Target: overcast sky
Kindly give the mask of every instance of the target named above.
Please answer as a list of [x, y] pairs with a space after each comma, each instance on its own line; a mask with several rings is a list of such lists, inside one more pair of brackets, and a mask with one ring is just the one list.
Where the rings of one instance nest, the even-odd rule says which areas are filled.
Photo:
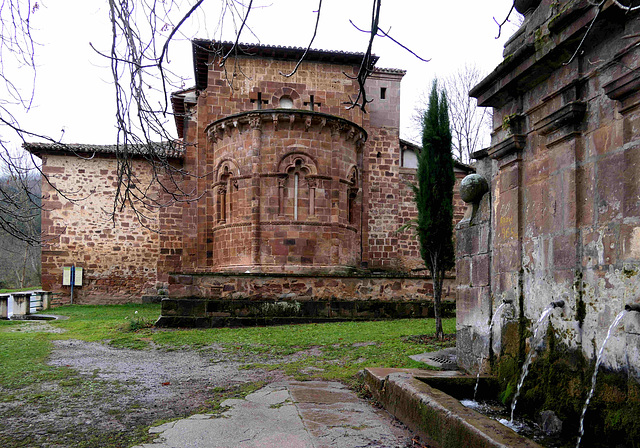
[[[110, 42], [110, 28], [107, 2], [103, 0], [41, 0], [32, 20], [37, 47], [36, 58], [38, 65], [34, 106], [26, 116], [19, 115], [23, 127], [58, 138], [64, 133], [62, 140], [67, 143], [111, 144], [115, 142], [114, 94], [108, 62], [90, 47], [90, 43], [101, 50], [108, 51]], [[447, 1], [411, 0], [383, 0], [380, 27], [390, 32], [393, 37], [430, 62], [422, 62], [387, 39], [377, 38], [373, 52], [380, 57], [378, 67], [402, 69], [408, 71], [402, 83], [402, 133], [405, 138], [410, 135], [409, 126], [416, 99], [429, 87], [434, 76], [443, 77], [467, 63], [474, 63], [487, 74], [501, 61], [504, 42], [516, 29], [512, 26], [497, 40], [498, 27], [493, 18], [502, 21], [509, 11], [511, 0], [469, 0]], [[255, 35], [245, 31], [241, 40], [269, 45], [306, 46], [312, 34], [316, 18], [317, 0], [255, 0], [253, 5], [264, 6], [251, 12], [249, 24]], [[371, 0], [324, 0], [319, 29], [313, 48], [359, 52], [365, 51], [368, 36], [358, 31], [349, 23], [349, 18], [362, 28], [368, 28], [371, 20]], [[219, 14], [219, 0], [206, 0], [207, 10], [184, 28], [184, 33], [177, 37], [170, 50], [171, 68], [187, 79], [186, 86], [193, 85], [190, 38], [217, 38], [216, 30]], [[223, 35], [227, 40], [233, 38], [230, 26]], [[183, 1], [187, 9], [195, 1]], [[27, 73], [16, 70], [16, 76]]]

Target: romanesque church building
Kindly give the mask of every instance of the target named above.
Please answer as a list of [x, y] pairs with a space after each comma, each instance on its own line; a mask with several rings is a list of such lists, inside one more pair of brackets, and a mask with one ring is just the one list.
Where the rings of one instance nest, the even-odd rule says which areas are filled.
[[[292, 77], [282, 76], [294, 69], [305, 49], [247, 44], [220, 65], [220, 55], [228, 53], [232, 44], [205, 40], [192, 41], [195, 86], [171, 95], [178, 141], [159, 145], [170, 169], [159, 169], [146, 161], [142, 149], [129, 165], [135, 177], [135, 187], [152, 199], [122, 209], [114, 208], [114, 192], [118, 186], [118, 154], [116, 146], [29, 143], [25, 148], [42, 159], [42, 172], [56, 188], [43, 181], [42, 228], [47, 242], [42, 251], [42, 288], [59, 292], [65, 304], [70, 288], [61, 284], [64, 266], [83, 267], [82, 285], [75, 289], [75, 303], [116, 303], [140, 301], [142, 296], [159, 297], [239, 298], [253, 295], [324, 299], [338, 296], [363, 299], [379, 295], [392, 299], [401, 296], [427, 298], [428, 286], [417, 242], [413, 232], [396, 232], [417, 214], [410, 185], [415, 179], [418, 147], [400, 139], [400, 87], [404, 70], [376, 68], [374, 56], [366, 83], [367, 109], [345, 106], [359, 95], [356, 77], [364, 55], [337, 51], [310, 50]], [[460, 179], [470, 172], [465, 165], [456, 164], [456, 176]], [[463, 205], [455, 195], [457, 220], [461, 218]], [[187, 191], [191, 200], [174, 200]]]

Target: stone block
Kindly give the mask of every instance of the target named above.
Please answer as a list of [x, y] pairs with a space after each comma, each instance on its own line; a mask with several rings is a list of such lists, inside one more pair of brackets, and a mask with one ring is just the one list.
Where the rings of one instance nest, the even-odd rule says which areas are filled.
[[457, 281], [459, 285], [471, 285], [471, 257], [465, 257], [463, 258], [458, 258], [456, 262], [456, 273]]
[[473, 242], [477, 232], [475, 227], [469, 227], [467, 228], [459, 229], [456, 233], [456, 252], [458, 257], [462, 256], [471, 255], [473, 254]]
[[553, 261], [555, 269], [567, 269], [575, 267], [577, 254], [576, 247], [576, 235], [574, 234], [558, 236], [553, 238]]
[[483, 255], [477, 255], [473, 257], [472, 262], [472, 282], [473, 286], [486, 286], [490, 284], [490, 259], [488, 254]]

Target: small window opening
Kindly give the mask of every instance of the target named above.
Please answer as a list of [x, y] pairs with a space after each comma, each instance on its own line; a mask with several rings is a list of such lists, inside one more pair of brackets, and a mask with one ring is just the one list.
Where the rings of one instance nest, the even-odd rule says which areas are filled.
[[385, 87], [381, 87], [380, 92], [380, 99], [386, 99], [386, 94], [387, 88]]
[[407, 168], [417, 169], [418, 161], [418, 155], [413, 149], [407, 149], [402, 150], [401, 156], [402, 154], [401, 166]]
[[293, 100], [288, 96], [284, 96], [280, 98], [279, 103], [279, 107], [281, 108], [288, 109], [292, 109], [293, 107]]

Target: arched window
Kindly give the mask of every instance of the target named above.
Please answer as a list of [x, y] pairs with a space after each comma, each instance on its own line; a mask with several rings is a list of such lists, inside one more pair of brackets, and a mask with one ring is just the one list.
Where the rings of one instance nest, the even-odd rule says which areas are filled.
[[295, 220], [303, 220], [311, 216], [315, 216], [315, 199], [317, 179], [317, 171], [315, 163], [313, 159], [303, 152], [293, 151], [283, 157], [278, 166], [278, 183], [279, 215], [283, 217], [288, 216]]
[[219, 177], [217, 192], [217, 205], [216, 209], [217, 213], [217, 222], [220, 224], [230, 223], [233, 211], [232, 194], [232, 188], [236, 183], [235, 179], [230, 171], [228, 166], [224, 166]]
[[[307, 177], [309, 173], [309, 169], [304, 164], [303, 159], [299, 158], [294, 161], [294, 166], [290, 167], [287, 173], [289, 181], [288, 195], [289, 201], [293, 208], [292, 213], [294, 221], [300, 220], [302, 213], [302, 204], [307, 205], [310, 201], [310, 195], [303, 191], [302, 188], [305, 183], [308, 187]], [[309, 209], [311, 215], [313, 214]]]
[[279, 108], [288, 109], [292, 109], [294, 105], [292, 98], [289, 96], [282, 96], [279, 101]]
[[349, 185], [347, 192], [347, 197], [348, 222], [353, 225], [357, 219], [356, 215], [357, 215], [356, 203], [357, 195], [359, 190], [358, 183], [358, 174], [357, 170], [354, 165], [351, 169], [348, 177]]

